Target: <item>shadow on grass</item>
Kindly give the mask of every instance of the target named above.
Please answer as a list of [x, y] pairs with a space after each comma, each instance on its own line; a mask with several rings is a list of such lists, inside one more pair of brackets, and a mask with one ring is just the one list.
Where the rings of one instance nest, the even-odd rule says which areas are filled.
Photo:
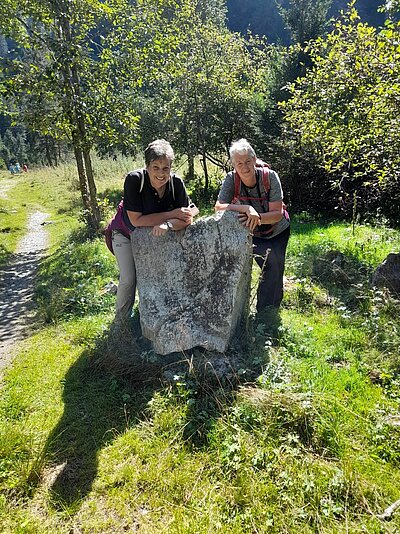
[[0, 267], [1, 267], [7, 264], [7, 263], [12, 256], [12, 255], [11, 251], [6, 248], [3, 244], [0, 244]]
[[[70, 513], [77, 511], [86, 495], [90, 492], [97, 474], [99, 451], [110, 443], [119, 435], [142, 419], [145, 413], [148, 419], [147, 405], [157, 390], [164, 390], [167, 395], [173, 394], [175, 399], [186, 404], [188, 408], [183, 428], [183, 440], [188, 447], [196, 449], [207, 445], [209, 434], [221, 414], [230, 406], [239, 386], [254, 379], [261, 370], [262, 362], [252, 363], [248, 354], [233, 351], [225, 354], [211, 353], [203, 349], [193, 349], [190, 354], [177, 353], [166, 356], [157, 356], [146, 341], [139, 337], [138, 317], [135, 323], [123, 327], [112, 324], [109, 330], [98, 342], [94, 350], [84, 352], [68, 371], [64, 380], [64, 413], [47, 440], [43, 457], [50, 466], [46, 468], [42, 481], [49, 489], [52, 506], [58, 510], [66, 510]], [[32, 472], [30, 482], [38, 482], [37, 472]]]
[[[300, 216], [294, 216], [291, 220], [291, 231], [292, 235], [306, 235], [314, 233], [317, 231], [320, 232], [327, 228], [331, 225], [333, 221], [328, 220], [321, 217], [309, 218], [303, 218]], [[339, 223], [336, 221], [337, 224], [341, 224]]]
[[195, 449], [207, 447], [214, 426], [219, 418], [229, 407], [235, 399], [238, 389], [245, 384], [253, 383], [262, 372], [269, 359], [269, 352], [266, 347], [278, 343], [279, 333], [279, 327], [281, 322], [279, 309], [271, 307], [253, 318], [249, 318], [246, 325], [232, 342], [227, 352], [223, 354], [210, 352], [203, 349], [197, 348], [185, 354], [183, 360], [176, 362], [171, 362], [164, 370], [164, 376], [168, 374], [170, 380], [174, 376], [176, 393], [181, 397], [188, 407], [186, 414], [183, 436], [187, 444]]
[[35, 294], [36, 308], [43, 320], [48, 323], [68, 318], [100, 313], [111, 306], [115, 298], [105, 289], [106, 285], [117, 274], [115, 261], [111, 255], [101, 253], [102, 244], [98, 241], [81, 243], [76, 239], [75, 243], [67, 241], [58, 249], [44, 259], [41, 263], [40, 270], [36, 281]]
[[226, 354], [212, 353], [201, 348], [196, 348], [180, 356], [180, 358], [170, 362], [164, 369], [164, 377], [168, 380], [176, 398], [180, 399], [187, 407], [183, 429], [183, 439], [188, 448], [199, 449], [208, 445], [209, 434], [217, 420], [230, 404], [241, 381], [240, 364], [236, 354], [232, 353]]
[[77, 198], [72, 199], [67, 202], [62, 206], [59, 207], [56, 212], [58, 215], [69, 214], [72, 212], [78, 211], [81, 209], [82, 205], [82, 201], [80, 197], [75, 197]]
[[[148, 402], [159, 385], [159, 373], [155, 367], [140, 360], [138, 348], [131, 330], [124, 330], [113, 324], [108, 332], [101, 338], [93, 352], [86, 351], [70, 368], [65, 376], [63, 397], [64, 405], [64, 413], [47, 440], [43, 456], [51, 466], [46, 471], [44, 483], [49, 487], [52, 505], [59, 510], [68, 509], [71, 513], [80, 506], [82, 500], [90, 491], [98, 470], [98, 452], [141, 418]], [[35, 472], [31, 476], [34, 483]]]

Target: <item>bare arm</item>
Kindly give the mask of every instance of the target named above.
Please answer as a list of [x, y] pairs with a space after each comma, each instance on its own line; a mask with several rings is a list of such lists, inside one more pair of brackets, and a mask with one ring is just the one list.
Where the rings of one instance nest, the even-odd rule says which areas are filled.
[[253, 207], [249, 205], [231, 204], [216, 202], [215, 207], [215, 211], [225, 211], [223, 210], [235, 211], [239, 213], [239, 218], [244, 225], [249, 227], [252, 232], [261, 224], [273, 224], [277, 222], [282, 218], [283, 212], [283, 203], [280, 199], [280, 201], [269, 202], [269, 211], [265, 213], [258, 213]]
[[185, 228], [191, 224], [192, 224], [193, 220], [192, 218], [186, 221], [182, 220], [183, 219], [169, 218], [168, 220], [172, 225], [173, 226], [172, 230], [177, 231]]
[[126, 212], [132, 225], [136, 227], [149, 227], [159, 225], [166, 222], [168, 220], [176, 219], [185, 223], [183, 227], [184, 227], [191, 223], [192, 218], [190, 208], [177, 208], [171, 211], [165, 212], [155, 213], [144, 215], [140, 212], [128, 211]]
[[234, 204], [222, 203], [217, 200], [214, 208], [216, 212], [217, 211], [226, 211], [224, 210], [231, 211], [235, 211], [241, 213], [247, 213], [247, 208], [251, 208], [251, 206], [242, 204]]
[[259, 218], [260, 216], [253, 206], [246, 204], [234, 204], [220, 203], [218, 200], [215, 205], [215, 211], [224, 211], [226, 210], [231, 211], [235, 211], [247, 215], [248, 217]]
[[261, 224], [273, 224], [281, 220], [283, 213], [283, 203], [280, 199], [279, 201], [269, 202], [269, 211], [266, 213], [260, 213]]
[[161, 236], [170, 230], [175, 231], [181, 230], [186, 227], [192, 223], [192, 219], [189, 221], [184, 221], [180, 219], [169, 218], [168, 221], [172, 226], [172, 228], [169, 227], [166, 222], [158, 225], [153, 226], [152, 233], [155, 236]]
[[249, 228], [251, 232], [261, 223], [261, 218], [259, 213], [251, 205], [245, 204], [232, 204], [222, 203], [217, 201], [215, 205], [215, 211], [225, 211], [225, 210], [238, 212], [240, 214], [239, 217], [242, 223]]

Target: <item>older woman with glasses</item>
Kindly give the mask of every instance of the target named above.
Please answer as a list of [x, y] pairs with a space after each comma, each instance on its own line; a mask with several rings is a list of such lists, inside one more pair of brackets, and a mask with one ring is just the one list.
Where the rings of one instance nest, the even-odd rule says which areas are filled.
[[238, 212], [240, 221], [248, 227], [253, 236], [253, 254], [262, 271], [257, 292], [257, 311], [262, 313], [269, 305], [278, 309], [283, 297], [283, 278], [286, 249], [290, 233], [290, 225], [289, 218], [283, 203], [283, 194], [280, 180], [277, 172], [256, 165], [257, 159], [254, 149], [246, 139], [241, 139], [230, 146], [230, 156], [234, 171], [227, 174], [220, 191], [215, 207], [216, 211], [229, 210]]

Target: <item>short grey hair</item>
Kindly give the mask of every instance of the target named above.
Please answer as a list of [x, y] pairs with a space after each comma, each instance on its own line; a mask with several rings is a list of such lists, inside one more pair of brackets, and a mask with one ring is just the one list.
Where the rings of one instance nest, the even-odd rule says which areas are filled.
[[232, 144], [229, 150], [230, 158], [231, 162], [233, 162], [233, 160], [234, 156], [239, 154], [240, 155], [247, 154], [252, 157], [256, 158], [256, 154], [254, 149], [246, 139], [242, 138], [232, 143]]
[[151, 162], [160, 159], [165, 158], [169, 159], [171, 164], [175, 157], [174, 152], [169, 142], [164, 139], [157, 139], [150, 143], [146, 148], [144, 153], [145, 157], [145, 164], [147, 168]]

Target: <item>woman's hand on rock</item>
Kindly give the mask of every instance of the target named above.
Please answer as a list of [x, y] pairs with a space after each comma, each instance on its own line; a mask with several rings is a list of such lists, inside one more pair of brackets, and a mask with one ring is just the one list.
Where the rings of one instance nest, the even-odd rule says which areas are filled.
[[171, 216], [171, 218], [176, 218], [184, 221], [185, 222], [191, 223], [192, 221], [192, 216], [191, 209], [188, 207], [180, 207], [182, 208], [177, 208], [173, 210], [170, 212]]
[[259, 213], [251, 206], [246, 206], [245, 211], [239, 214], [239, 218], [240, 222], [245, 226], [249, 228], [250, 232], [254, 232], [254, 231], [261, 223], [261, 219]]
[[166, 223], [162, 223], [162, 224], [154, 226], [152, 229], [152, 235], [158, 237], [163, 235], [169, 231], [168, 227]]

